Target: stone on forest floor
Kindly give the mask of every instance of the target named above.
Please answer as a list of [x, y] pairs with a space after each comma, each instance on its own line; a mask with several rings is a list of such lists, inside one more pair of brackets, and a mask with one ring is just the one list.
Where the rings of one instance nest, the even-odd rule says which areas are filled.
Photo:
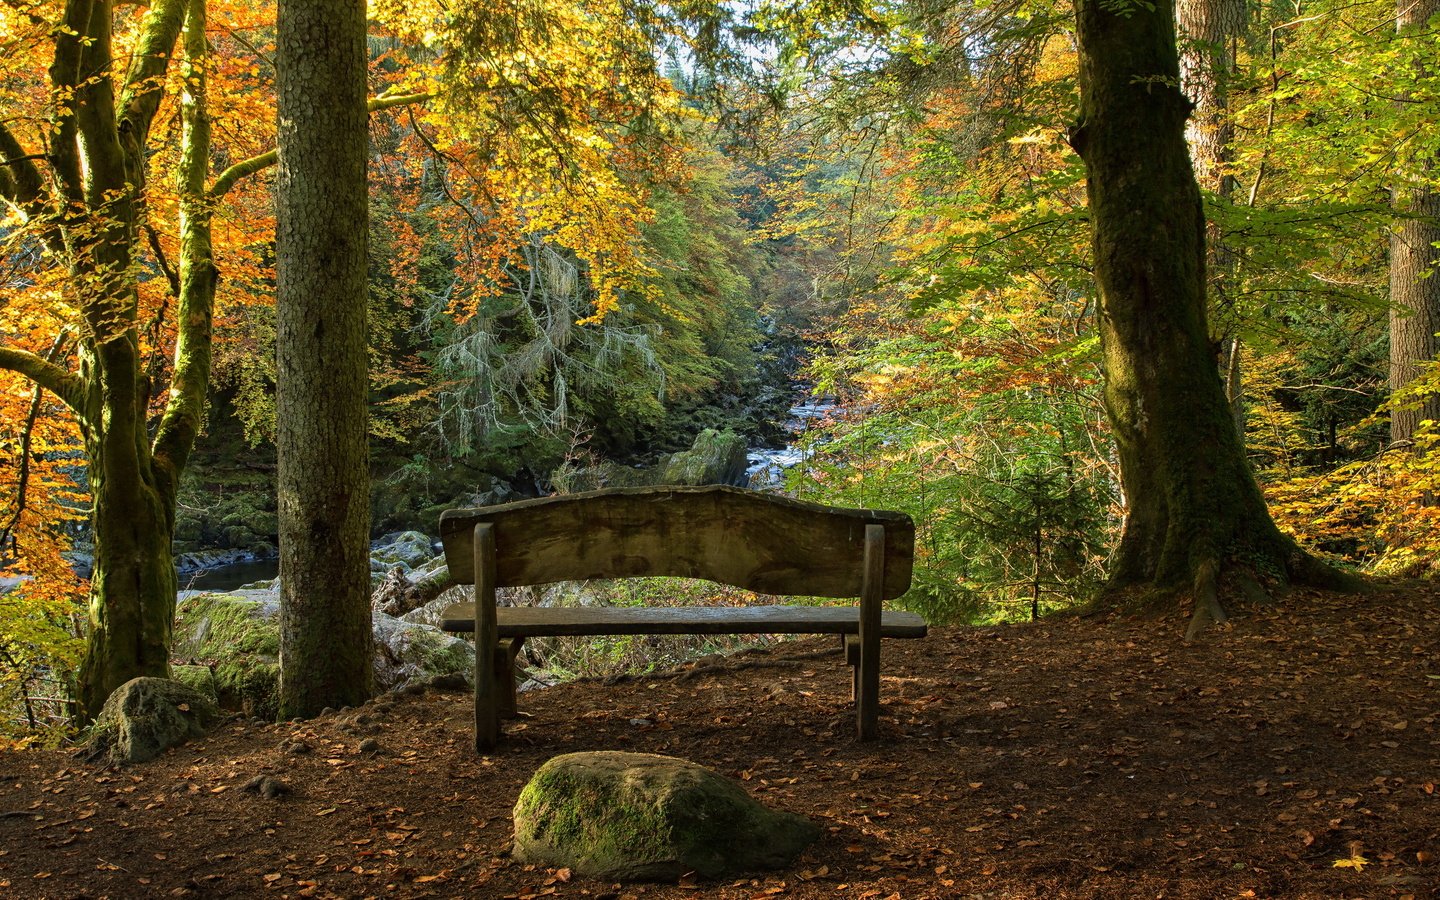
[[377, 612], [371, 612], [375, 646], [375, 683], [377, 691], [389, 690], [404, 684], [424, 684], [436, 676], [457, 675], [468, 685], [468, 676], [474, 669], [474, 647], [462, 639], [441, 631], [436, 627], [408, 622]]
[[218, 707], [219, 703], [219, 693], [218, 684], [213, 670], [209, 666], [195, 665], [183, 665], [177, 664], [171, 666], [171, 678], [196, 690], [205, 696]]
[[276, 591], [238, 591], [230, 593], [203, 593], [187, 597], [177, 605], [172, 653], [179, 658], [213, 662], [212, 670], [220, 705], [267, 719], [273, 719], [277, 709], [279, 638], [278, 631], [279, 597]]
[[90, 760], [105, 759], [112, 764], [145, 762], [158, 756], [167, 749], [204, 734], [221, 716], [217, 707], [201, 693], [182, 683], [162, 678], [142, 677], [133, 679], [115, 690], [107, 700], [94, 726], [88, 746]]
[[244, 791], [257, 793], [265, 799], [275, 799], [281, 796], [291, 793], [290, 787], [284, 782], [270, 776], [258, 775], [251, 779], [242, 789]]
[[770, 810], [753, 799], [739, 784], [690, 761], [649, 754], [603, 751], [562, 755], [546, 762], [523, 790], [514, 811], [516, 860], [570, 870], [585, 876], [615, 880], [675, 880], [689, 873], [712, 879], [787, 866], [820, 835], [820, 828], [800, 815]]

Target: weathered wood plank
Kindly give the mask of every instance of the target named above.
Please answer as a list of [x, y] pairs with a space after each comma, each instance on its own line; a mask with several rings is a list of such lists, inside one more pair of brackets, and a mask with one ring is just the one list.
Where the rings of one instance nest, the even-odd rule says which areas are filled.
[[476, 523], [492, 523], [497, 547], [497, 586], [513, 586], [595, 578], [664, 575], [705, 579], [774, 595], [858, 597], [863, 585], [863, 550], [866, 525], [885, 526], [884, 599], [899, 597], [909, 588], [915, 528], [909, 516], [899, 512], [841, 509], [724, 486], [614, 489], [538, 499], [477, 509], [445, 511], [439, 524], [450, 572], [458, 583], [474, 583], [472, 536]]
[[[753, 607], [680, 607], [676, 608], [600, 607], [555, 608], [503, 607], [496, 609], [498, 638], [516, 637], [659, 634], [858, 634], [860, 625], [860, 610], [856, 607], [757, 606]], [[889, 610], [882, 612], [879, 629], [881, 637], [920, 638], [928, 633], [924, 619], [915, 613]], [[442, 615], [441, 629], [453, 632], [474, 631], [474, 603], [461, 603], [446, 608]]]

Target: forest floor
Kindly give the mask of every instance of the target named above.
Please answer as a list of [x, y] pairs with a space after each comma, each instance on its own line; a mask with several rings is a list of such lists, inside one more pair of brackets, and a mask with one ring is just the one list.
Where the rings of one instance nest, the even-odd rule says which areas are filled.
[[[579, 682], [521, 695], [526, 718], [510, 725], [500, 753], [480, 758], [472, 751], [469, 695], [426, 691], [303, 723], [235, 722], [152, 763], [121, 770], [99, 769], [58, 750], [0, 754], [0, 895], [8, 897], [255, 897], [721, 898], [1289, 898], [1436, 897], [1440, 882], [1440, 595], [1432, 585], [1383, 585], [1360, 597], [1296, 592], [1284, 604], [1240, 617], [1191, 646], [1181, 643], [1182, 619], [1056, 618], [1029, 626], [935, 628], [926, 640], [885, 642], [880, 742], [856, 743], [844, 660], [828, 640], [810, 639], [616, 684]], [[679, 755], [736, 778], [765, 803], [809, 815], [825, 833], [788, 871], [714, 883], [613, 885], [510, 860], [511, 809], [525, 781], [550, 756], [597, 748]], [[292, 791], [270, 800], [243, 789], [258, 774], [278, 778]], [[365, 737], [379, 743], [379, 753], [358, 750]]]

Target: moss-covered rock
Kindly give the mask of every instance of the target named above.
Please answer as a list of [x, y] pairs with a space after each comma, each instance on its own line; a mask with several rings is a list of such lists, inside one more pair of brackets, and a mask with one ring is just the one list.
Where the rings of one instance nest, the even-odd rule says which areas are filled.
[[717, 484], [743, 486], [746, 480], [747, 450], [745, 438], [732, 432], [719, 432], [713, 429], [705, 429], [698, 434], [690, 450], [674, 454], [667, 462], [660, 483], [670, 485], [698, 485]]
[[219, 704], [227, 708], [239, 709], [253, 716], [272, 719], [276, 714], [279, 675], [278, 592], [254, 590], [229, 593], [203, 593], [183, 599], [177, 607], [173, 654], [177, 657], [212, 666]]
[[425, 683], [437, 676], [459, 674], [467, 680], [473, 679], [474, 649], [468, 642], [448, 634], [433, 626], [406, 621], [374, 610], [372, 617], [375, 642], [375, 677], [377, 690], [388, 690], [412, 683]]
[[221, 717], [213, 702], [191, 687], [173, 680], [143, 677], [134, 679], [117, 688], [107, 700], [93, 728], [88, 746], [91, 760], [105, 759], [112, 764], [139, 763], [152, 759], [171, 747], [203, 734]]
[[[177, 606], [173, 656], [199, 664], [175, 669], [204, 692], [207, 676], [219, 706], [263, 718], [274, 718], [278, 711], [279, 661], [279, 595], [275, 589], [240, 590], [228, 593], [202, 593], [185, 598]], [[409, 683], [426, 683], [433, 677], [457, 673], [471, 678], [475, 654], [470, 644], [431, 625], [403, 621], [377, 611], [373, 613], [375, 648], [374, 663], [377, 689], [386, 690]]]
[[172, 680], [182, 683], [203, 695], [218, 707], [219, 703], [219, 689], [214, 673], [209, 666], [199, 665], [172, 665], [171, 670], [171, 676]]
[[515, 833], [514, 858], [523, 862], [571, 869], [579, 874], [612, 880], [673, 880], [691, 871], [710, 879], [788, 866], [820, 833], [820, 828], [800, 815], [770, 810], [752, 799], [740, 785], [696, 764], [681, 759], [645, 754], [604, 751], [563, 755], [544, 763], [522, 792], [514, 811]]
[[388, 535], [371, 545], [371, 571], [387, 571], [395, 567], [401, 567], [407, 572], [434, 559], [436, 555], [432, 540], [421, 532], [407, 531], [396, 534]]

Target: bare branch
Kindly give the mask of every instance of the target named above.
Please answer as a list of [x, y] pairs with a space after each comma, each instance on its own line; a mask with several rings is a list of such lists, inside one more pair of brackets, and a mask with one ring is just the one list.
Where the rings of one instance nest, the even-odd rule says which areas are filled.
[[[0, 553], [4, 552], [5, 545], [12, 540], [14, 530], [18, 525], [26, 507], [30, 472], [31, 450], [33, 442], [33, 434], [43, 403], [43, 389], [37, 385], [31, 401], [22, 435], [18, 464], [18, 481], [16, 489], [14, 514], [0, 530]], [[60, 356], [70, 335], [69, 330], [61, 330], [45, 357], [46, 362], [52, 362]]]

